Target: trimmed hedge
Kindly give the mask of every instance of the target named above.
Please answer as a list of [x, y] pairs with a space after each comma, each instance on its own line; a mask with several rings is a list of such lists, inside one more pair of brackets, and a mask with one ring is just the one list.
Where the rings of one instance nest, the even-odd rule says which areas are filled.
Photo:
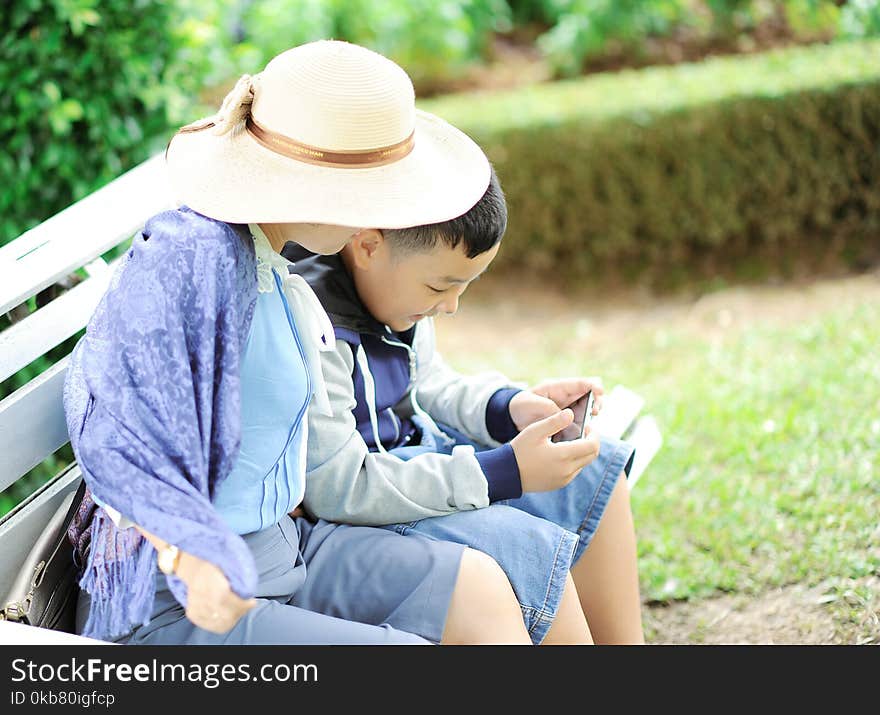
[[485, 148], [496, 167], [509, 202], [511, 222], [497, 264], [550, 270], [570, 278], [600, 265], [663, 268], [704, 256], [781, 255], [829, 248], [876, 259], [880, 240], [880, 41], [867, 41], [793, 49], [743, 57], [718, 59], [698, 64], [608, 74], [493, 95], [459, 95], [418, 103], [466, 131]]
[[174, 4], [156, 0], [9, 0], [0, 12], [0, 133], [0, 246], [118, 176], [157, 150], [171, 125], [165, 110], [175, 93], [185, 92], [168, 73], [177, 52]]

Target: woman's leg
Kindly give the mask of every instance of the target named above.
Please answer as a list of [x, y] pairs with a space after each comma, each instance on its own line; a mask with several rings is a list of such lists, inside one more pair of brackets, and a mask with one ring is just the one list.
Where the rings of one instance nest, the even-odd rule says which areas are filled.
[[271, 599], [257, 599], [257, 606], [243, 616], [227, 634], [216, 634], [200, 629], [184, 618], [128, 641], [135, 644], [257, 645], [432, 645], [428, 641], [416, 635], [397, 630], [387, 625], [372, 625], [354, 622], [309, 611]]
[[531, 645], [531, 640], [525, 627], [521, 609], [506, 574], [490, 556], [470, 548], [465, 548], [462, 555], [461, 564], [449, 608], [441, 641], [441, 645], [464, 644], [522, 644]]
[[[116, 642], [140, 645], [218, 645], [222, 644], [245, 645], [372, 645], [432, 645], [428, 641], [416, 635], [398, 630], [386, 625], [368, 625], [309, 611], [274, 600], [258, 598], [256, 607], [244, 615], [228, 633], [218, 634], [198, 628], [187, 619], [183, 608], [171, 594], [161, 579], [155, 598], [153, 616], [149, 625], [136, 628], [132, 634], [118, 638]], [[91, 600], [88, 593], [83, 592], [79, 594], [78, 633], [87, 616]]]
[[644, 637], [642, 625], [637, 560], [636, 538], [625, 475], [620, 474], [596, 532], [583, 554], [570, 571], [583, 609], [596, 642], [602, 644], [644, 644]]

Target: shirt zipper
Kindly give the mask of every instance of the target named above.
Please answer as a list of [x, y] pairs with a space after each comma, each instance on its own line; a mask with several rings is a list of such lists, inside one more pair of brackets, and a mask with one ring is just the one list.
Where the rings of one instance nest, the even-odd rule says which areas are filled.
[[406, 389], [412, 388], [416, 380], [417, 366], [417, 358], [413, 349], [403, 342], [390, 340], [384, 335], [381, 338], [382, 342], [392, 346], [401, 347], [407, 351], [409, 362], [409, 381]]
[[[410, 392], [415, 382], [417, 367], [417, 359], [414, 351], [409, 346], [402, 342], [389, 340], [384, 334], [381, 338], [382, 342], [394, 347], [401, 347], [407, 351], [409, 364], [409, 378], [406, 392]], [[394, 442], [397, 443], [400, 439], [402, 424], [391, 406], [389, 409], [396, 432]]]

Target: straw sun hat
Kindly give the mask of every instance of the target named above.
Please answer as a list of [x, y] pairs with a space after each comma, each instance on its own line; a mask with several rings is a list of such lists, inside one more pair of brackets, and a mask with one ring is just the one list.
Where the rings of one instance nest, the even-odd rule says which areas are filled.
[[355, 227], [400, 228], [446, 221], [467, 212], [482, 196], [490, 183], [490, 165], [484, 153], [468, 136], [436, 116], [416, 109], [413, 85], [401, 67], [371, 50], [345, 42], [324, 40], [295, 47], [274, 57], [258, 76], [243, 76], [226, 98], [217, 115], [184, 127], [168, 144], [167, 163], [172, 190], [178, 201], [207, 216], [232, 223], [279, 222], [323, 223]]

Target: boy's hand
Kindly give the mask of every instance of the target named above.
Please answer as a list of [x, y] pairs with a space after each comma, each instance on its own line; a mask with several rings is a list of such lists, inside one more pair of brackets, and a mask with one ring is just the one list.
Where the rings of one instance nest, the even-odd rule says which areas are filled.
[[599, 454], [599, 437], [590, 432], [582, 439], [553, 443], [550, 439], [554, 434], [569, 425], [573, 420], [573, 412], [569, 409], [565, 409], [557, 413], [533, 423], [520, 432], [511, 442], [519, 469], [523, 493], [549, 491], [564, 487], [576, 476], [578, 472]]
[[545, 418], [558, 413], [561, 408], [551, 399], [545, 396], [539, 395], [530, 390], [524, 390], [514, 395], [509, 404], [508, 408], [510, 416], [515, 425], [520, 432], [530, 425]]
[[517, 429], [521, 431], [531, 424], [567, 407], [581, 396], [592, 390], [594, 394], [593, 416], [597, 415], [601, 409], [604, 391], [600, 377], [589, 377], [587, 378], [564, 378], [545, 381], [515, 395], [509, 404], [509, 414]]

